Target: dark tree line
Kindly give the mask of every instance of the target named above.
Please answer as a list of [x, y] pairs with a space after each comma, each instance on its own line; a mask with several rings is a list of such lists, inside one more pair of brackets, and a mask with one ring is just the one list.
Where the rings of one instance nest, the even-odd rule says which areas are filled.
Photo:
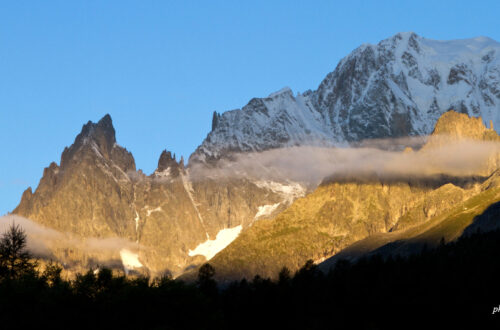
[[216, 270], [208, 264], [201, 267], [196, 283], [185, 283], [166, 276], [160, 279], [116, 277], [109, 269], [102, 269], [96, 274], [90, 270], [71, 281], [61, 278], [61, 267], [51, 263], [40, 273], [35, 271], [36, 265], [26, 249], [26, 237], [19, 227], [13, 226], [0, 238], [0, 327], [5, 329], [14, 328], [80, 328], [189, 329], [435, 329], [472, 328], [476, 329], [499, 328], [500, 313], [492, 314], [494, 307], [500, 306], [500, 232], [479, 233], [439, 247], [408, 258], [384, 258], [377, 256], [362, 259], [354, 263], [342, 259], [329, 273], [322, 273], [313, 262], [309, 261], [295, 274], [284, 267], [275, 281], [257, 276], [250, 281], [242, 280], [221, 287], [213, 280]]

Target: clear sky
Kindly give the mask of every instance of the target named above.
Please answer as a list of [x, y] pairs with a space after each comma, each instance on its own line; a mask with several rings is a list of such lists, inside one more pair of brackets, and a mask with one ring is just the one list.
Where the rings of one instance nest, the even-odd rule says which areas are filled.
[[149, 174], [155, 169], [160, 153], [165, 148], [187, 158], [202, 141], [210, 130], [212, 113], [243, 107], [252, 97], [263, 97], [288, 85], [294, 92], [315, 89], [328, 72], [333, 70], [340, 59], [362, 43], [375, 43], [402, 31], [413, 31], [422, 36], [434, 39], [459, 39], [484, 35], [500, 41], [499, 15], [500, 1], [276, 1], [138, 1], [64, 1], [0, 1], [0, 215], [10, 211], [18, 204], [23, 190], [29, 186], [36, 187], [45, 167], [52, 161], [59, 162], [61, 153], [65, 146], [69, 146], [88, 120], [97, 121], [107, 112], [112, 116], [119, 143], [133, 153], [137, 167]]

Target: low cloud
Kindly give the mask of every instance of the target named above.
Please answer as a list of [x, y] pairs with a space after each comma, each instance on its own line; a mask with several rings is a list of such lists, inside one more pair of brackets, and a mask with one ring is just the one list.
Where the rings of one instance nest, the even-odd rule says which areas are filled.
[[14, 215], [8, 215], [0, 217], [0, 235], [6, 232], [12, 224], [19, 225], [25, 232], [28, 238], [27, 243], [27, 247], [29, 251], [37, 256], [49, 258], [52, 257], [52, 252], [50, 251], [48, 242], [58, 242], [64, 240], [64, 235], [57, 231], [52, 229], [46, 228], [26, 218]]
[[[403, 140], [399, 139], [375, 140], [366, 141], [353, 148], [301, 147], [293, 147], [269, 150], [262, 152], [235, 154], [231, 160], [222, 160], [211, 167], [200, 164], [192, 164], [189, 171], [190, 180], [197, 180], [235, 178], [248, 178], [260, 181], [264, 180], [283, 181], [289, 180], [302, 183], [313, 188], [327, 178], [340, 180], [345, 179], [360, 179], [376, 176], [381, 179], [401, 179], [442, 175], [457, 177], [478, 176], [485, 175], [493, 169], [497, 169], [499, 162], [500, 144], [496, 142], [460, 141], [442, 143], [436, 140], [422, 147], [425, 140], [408, 138]], [[96, 260], [102, 264], [109, 262], [120, 262], [120, 251], [126, 249], [134, 253], [143, 248], [132, 242], [122, 238], [89, 238], [85, 239], [44, 227], [28, 219], [14, 215], [0, 216], [0, 233], [5, 232], [12, 223], [19, 224], [28, 234], [28, 249], [37, 256], [62, 262], [73, 262], [77, 260]], [[403, 150], [408, 145], [413, 146], [417, 151]], [[146, 177], [141, 174], [136, 180]], [[89, 264], [79, 263], [85, 267]]]
[[19, 225], [25, 232], [27, 236], [27, 249], [35, 256], [44, 259], [58, 261], [64, 264], [69, 263], [73, 263], [75, 259], [86, 260], [92, 260], [100, 264], [117, 264], [120, 260], [120, 251], [124, 249], [131, 251], [137, 251], [139, 247], [137, 244], [125, 239], [116, 237], [112, 238], [82, 238], [45, 227], [29, 219], [15, 215], [7, 215], [0, 217], [0, 235], [6, 232], [12, 224]]
[[[375, 176], [382, 179], [403, 179], [409, 177], [428, 177], [439, 175], [462, 177], [480, 175], [485, 175], [495, 160], [500, 151], [500, 144], [495, 142], [487, 142], [464, 140], [452, 142], [438, 143], [434, 140], [433, 147], [427, 146], [421, 147], [426, 138], [407, 138], [401, 139], [372, 140], [361, 143], [355, 148], [294, 147], [275, 149], [261, 152], [237, 154], [230, 160], [221, 160], [213, 167], [209, 169], [202, 165], [194, 165], [191, 169], [190, 175], [193, 180], [203, 180], [204, 178], [243, 177], [274, 180], [290, 180], [304, 183], [310, 186], [315, 186], [327, 178], [363, 178], [369, 176]], [[421, 149], [417, 151], [409, 150], [402, 150], [409, 145]]]

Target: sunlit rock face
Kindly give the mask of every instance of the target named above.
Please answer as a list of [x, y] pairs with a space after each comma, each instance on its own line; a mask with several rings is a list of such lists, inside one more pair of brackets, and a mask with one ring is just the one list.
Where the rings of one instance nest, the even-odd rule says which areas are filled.
[[[188, 268], [200, 264], [231, 242], [241, 231], [252, 224], [261, 205], [281, 203], [284, 207], [290, 203], [288, 197], [284, 200], [283, 194], [243, 178], [204, 177], [185, 167], [182, 158], [179, 162], [168, 150], [161, 153], [157, 168], [149, 177], [136, 170], [133, 155], [116, 143], [115, 134], [110, 115], [106, 115], [97, 123], [90, 122], [84, 125], [81, 132], [70, 147], [65, 149], [62, 155], [60, 165], [52, 163], [46, 168], [35, 193], [29, 187], [25, 192], [19, 205], [12, 213], [29, 218], [47, 227], [82, 238], [97, 238], [120, 237], [136, 244], [134, 256], [127, 252], [119, 253], [127, 273], [140, 263], [144, 269], [154, 274], [168, 272], [178, 275]], [[204, 242], [216, 241], [206, 252], [195, 248]], [[219, 235], [230, 228], [240, 228], [230, 235], [222, 235], [224, 244], [220, 244]], [[74, 257], [84, 263], [90, 261], [79, 255]]]
[[24, 194], [20, 204], [13, 212], [34, 219], [43, 224], [64, 231], [76, 231], [84, 236], [102, 237], [117, 233], [121, 236], [134, 240], [136, 236], [133, 218], [135, 211], [131, 208], [134, 198], [133, 183], [128, 174], [135, 171], [135, 163], [131, 154], [125, 149], [116, 144], [115, 135], [110, 116], [106, 115], [97, 123], [90, 122], [83, 126], [81, 133], [76, 138], [74, 144], [64, 150], [61, 157], [60, 166], [55, 163], [44, 169], [43, 176], [34, 194]]
[[[472, 221], [474, 217], [492, 203], [500, 201], [499, 169], [500, 137], [495, 131], [485, 126], [482, 119], [451, 111], [441, 116], [426, 144], [418, 151], [405, 150], [391, 154], [386, 166], [396, 161], [407, 166], [407, 171], [394, 172], [399, 166], [367, 176], [357, 175], [344, 176], [338, 175], [326, 180], [315, 190], [303, 198], [295, 200], [291, 206], [270, 220], [257, 221], [253, 226], [243, 233], [230, 245], [211, 260], [211, 264], [218, 270], [217, 276], [219, 280], [232, 280], [244, 277], [250, 279], [257, 274], [276, 278], [281, 268], [285, 266], [294, 271], [301, 267], [310, 259], [319, 263], [335, 255], [354, 243], [359, 242], [358, 249], [369, 251], [390, 242], [410, 241], [416, 244], [438, 244], [442, 237], [447, 241], [456, 239]], [[457, 172], [450, 172], [453, 160], [459, 158]], [[412, 244], [407, 244], [402, 252], [410, 254]], [[480, 157], [476, 150], [484, 148], [479, 162], [472, 158]], [[462, 167], [462, 160], [471, 162], [474, 166]], [[384, 252], [390, 251], [392, 247], [388, 246]], [[433, 166], [433, 162], [441, 166]]]

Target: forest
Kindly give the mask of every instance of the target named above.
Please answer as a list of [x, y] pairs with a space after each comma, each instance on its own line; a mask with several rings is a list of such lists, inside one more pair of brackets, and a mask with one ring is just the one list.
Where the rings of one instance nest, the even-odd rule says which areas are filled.
[[500, 260], [498, 252], [500, 248], [500, 231], [480, 232], [434, 248], [426, 248], [419, 254], [405, 258], [373, 256], [353, 262], [341, 260], [327, 273], [321, 272], [313, 262], [309, 261], [295, 274], [283, 267], [277, 281], [257, 276], [251, 280], [245, 279], [222, 285], [213, 280], [216, 270], [209, 263], [201, 266], [196, 282], [186, 283], [167, 276], [159, 278], [117, 276], [110, 269], [91, 270], [71, 280], [62, 278], [60, 265], [51, 263], [41, 270], [36, 260], [26, 249], [27, 238], [21, 227], [13, 225], [0, 238], [0, 320], [2, 329], [37, 328], [67, 329], [71, 328], [112, 329], [116, 328], [157, 329], [383, 329], [401, 328], [410, 329], [435, 328], [497, 328], [500, 324]]

